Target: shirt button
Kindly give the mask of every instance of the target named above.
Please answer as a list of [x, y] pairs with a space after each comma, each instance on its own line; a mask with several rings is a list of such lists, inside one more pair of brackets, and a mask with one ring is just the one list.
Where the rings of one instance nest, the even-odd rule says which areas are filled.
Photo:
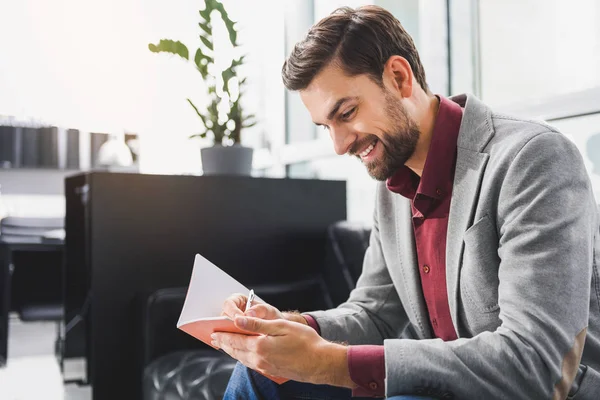
[[369, 388], [372, 390], [376, 390], [378, 388], [378, 384], [375, 382], [370, 382], [369, 384]]
[[432, 321], [433, 326], [436, 327], [437, 327], [437, 319], [434, 318]]
[[442, 195], [442, 190], [438, 188], [436, 190], [436, 194], [438, 195]]
[[427, 274], [430, 272], [430, 267], [428, 265], [424, 265], [423, 267], [423, 271], [426, 275]]

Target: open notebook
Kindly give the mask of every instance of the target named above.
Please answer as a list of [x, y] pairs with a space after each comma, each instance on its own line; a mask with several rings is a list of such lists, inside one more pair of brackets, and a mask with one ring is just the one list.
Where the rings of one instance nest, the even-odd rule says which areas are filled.
[[[210, 335], [214, 332], [230, 332], [248, 334], [254, 334], [237, 328], [231, 319], [221, 315], [223, 302], [226, 298], [235, 293], [249, 293], [248, 289], [225, 272], [197, 253], [184, 305], [177, 323], [177, 328], [187, 333], [212, 347]], [[284, 383], [287, 379], [269, 376], [269, 378], [278, 383]], [[257, 296], [257, 300], [262, 301]]]

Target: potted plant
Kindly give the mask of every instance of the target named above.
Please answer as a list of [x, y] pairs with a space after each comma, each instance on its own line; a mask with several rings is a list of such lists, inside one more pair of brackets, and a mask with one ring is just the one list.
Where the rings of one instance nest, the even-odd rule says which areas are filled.
[[229, 40], [235, 51], [238, 47], [236, 23], [231, 20], [222, 3], [216, 0], [204, 0], [205, 8], [199, 11], [200, 43], [192, 59], [188, 48], [181, 42], [168, 39], [161, 39], [158, 44], [148, 44], [149, 50], [156, 53], [168, 53], [176, 55], [192, 63], [200, 73], [206, 85], [209, 102], [208, 108], [201, 111], [188, 97], [187, 101], [201, 120], [204, 129], [202, 133], [194, 134], [189, 137], [213, 138], [213, 146], [201, 149], [202, 168], [205, 174], [250, 175], [251, 171], [253, 149], [241, 145], [241, 129], [255, 126], [254, 115], [244, 113], [241, 103], [247, 78], [239, 79], [237, 68], [244, 63], [244, 55], [234, 56], [229, 66], [218, 72], [215, 61], [215, 42], [213, 34], [213, 18], [218, 15], [226, 27]]

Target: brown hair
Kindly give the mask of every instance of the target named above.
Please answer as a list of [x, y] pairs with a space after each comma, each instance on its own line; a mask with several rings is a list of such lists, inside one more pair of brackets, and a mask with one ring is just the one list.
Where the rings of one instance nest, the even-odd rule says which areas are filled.
[[425, 73], [413, 40], [400, 23], [391, 13], [381, 7], [370, 5], [353, 9], [349, 7], [339, 8], [313, 26], [302, 41], [297, 43], [282, 68], [282, 76], [284, 84], [289, 90], [301, 90], [306, 88], [320, 71], [332, 61], [338, 62], [343, 71], [350, 76], [366, 74], [377, 83], [381, 85], [384, 65], [391, 56], [398, 55], [406, 59], [410, 65], [417, 81], [425, 91], [429, 91], [425, 77]]

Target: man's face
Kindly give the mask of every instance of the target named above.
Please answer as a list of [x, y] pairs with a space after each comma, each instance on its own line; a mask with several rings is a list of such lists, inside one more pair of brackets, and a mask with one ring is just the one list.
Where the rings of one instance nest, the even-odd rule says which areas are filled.
[[385, 86], [381, 87], [366, 75], [351, 77], [345, 75], [341, 69], [334, 65], [329, 65], [320, 72], [305, 90], [300, 91], [300, 95], [314, 122], [328, 129], [337, 154], [349, 154], [358, 157], [363, 163], [372, 177], [381, 181], [388, 179], [413, 155], [420, 135], [416, 122], [408, 115], [397, 96]]

